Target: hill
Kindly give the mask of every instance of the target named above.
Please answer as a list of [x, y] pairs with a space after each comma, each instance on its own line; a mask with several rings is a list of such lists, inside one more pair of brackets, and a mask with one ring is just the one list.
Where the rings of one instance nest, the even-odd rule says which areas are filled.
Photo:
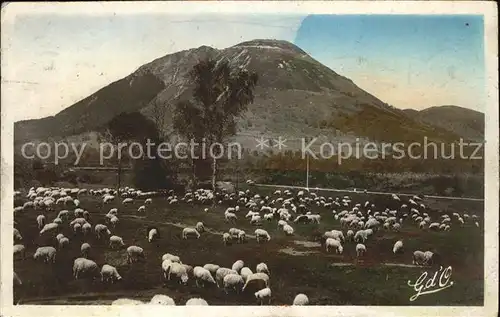
[[154, 116], [155, 109], [161, 109], [165, 130], [172, 131], [172, 110], [177, 101], [190, 97], [191, 84], [187, 74], [196, 63], [204, 58], [227, 59], [235, 67], [241, 67], [258, 73], [259, 77], [255, 101], [238, 121], [239, 134], [235, 137], [246, 146], [254, 146], [254, 138], [263, 134], [270, 136], [282, 136], [290, 140], [289, 149], [299, 145], [298, 137], [317, 136], [333, 141], [353, 141], [358, 138], [381, 141], [394, 141], [422, 140], [424, 136], [437, 140], [457, 140], [456, 130], [446, 130], [425, 120], [415, 120], [404, 111], [392, 107], [358, 87], [353, 81], [335, 72], [314, 59], [292, 43], [276, 40], [252, 40], [221, 50], [205, 46], [182, 51], [164, 56], [142, 66], [130, 75], [103, 88], [53, 116], [37, 120], [28, 120], [15, 123], [15, 142], [37, 139], [44, 140], [50, 137], [64, 137], [90, 133], [102, 129], [110, 119], [125, 111], [140, 111], [150, 117]]
[[484, 113], [457, 106], [449, 105], [441, 106], [432, 107], [419, 111], [412, 109], [403, 110], [408, 114], [414, 117], [421, 122], [445, 129], [462, 137], [477, 141], [484, 141], [485, 125], [485, 118]]

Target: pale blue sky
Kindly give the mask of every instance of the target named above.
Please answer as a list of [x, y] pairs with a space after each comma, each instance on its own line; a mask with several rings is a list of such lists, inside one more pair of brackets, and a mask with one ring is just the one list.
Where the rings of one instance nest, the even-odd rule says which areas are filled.
[[484, 111], [484, 92], [483, 23], [481, 17], [467, 16], [309, 16], [268, 14], [264, 15], [172, 15], [159, 13], [135, 15], [103, 15], [99, 17], [81, 14], [65, 15], [44, 14], [18, 16], [14, 23], [2, 23], [2, 83], [5, 102], [16, 106], [15, 120], [41, 117], [54, 114], [112, 82], [129, 74], [143, 64], [166, 54], [203, 45], [223, 48], [248, 40], [259, 38], [283, 39], [293, 42], [324, 64], [341, 74], [352, 79], [357, 85], [396, 107], [421, 109], [436, 105], [453, 104]]

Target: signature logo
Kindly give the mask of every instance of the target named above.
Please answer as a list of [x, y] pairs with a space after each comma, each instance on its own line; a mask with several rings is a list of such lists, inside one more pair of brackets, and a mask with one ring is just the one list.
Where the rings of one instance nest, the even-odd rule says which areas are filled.
[[434, 272], [432, 276], [427, 272], [423, 272], [420, 276], [414, 283], [408, 280], [407, 284], [415, 290], [416, 294], [410, 297], [410, 301], [414, 301], [422, 295], [434, 293], [441, 291], [452, 286], [454, 282], [450, 280], [452, 273], [452, 267], [448, 266], [447, 268], [440, 267], [438, 271]]

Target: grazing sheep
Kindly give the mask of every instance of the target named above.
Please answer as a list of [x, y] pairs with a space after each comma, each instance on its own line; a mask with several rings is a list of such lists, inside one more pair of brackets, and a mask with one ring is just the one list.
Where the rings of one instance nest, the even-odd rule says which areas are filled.
[[114, 227], [112, 228], [116, 228], [116, 226], [119, 222], [119, 220], [117, 216], [113, 216], [109, 219], [109, 223]]
[[363, 243], [368, 239], [368, 235], [366, 231], [364, 230], [360, 230], [358, 231], [357, 231], [354, 237], [354, 241]]
[[241, 230], [240, 230], [238, 234], [237, 239], [238, 243], [243, 243], [244, 241], [245, 243], [246, 235], [245, 231]]
[[124, 205], [131, 203], [133, 203], [133, 199], [131, 198], [125, 198], [122, 203]]
[[357, 257], [363, 256], [366, 251], [366, 246], [363, 244], [357, 244], [356, 247], [356, 251]]
[[393, 248], [393, 252], [394, 254], [403, 252], [403, 242], [400, 240], [399, 240], [394, 244]]
[[73, 271], [73, 275], [76, 280], [82, 277], [91, 277], [92, 279], [96, 278], [100, 276], [100, 272], [99, 268], [95, 262], [91, 260], [84, 258], [78, 258], [74, 260]]
[[240, 260], [238, 260], [233, 264], [231, 269], [235, 271], [239, 274], [241, 270], [244, 266], [244, 261]]
[[230, 222], [236, 222], [237, 218], [236, 214], [229, 212], [228, 211], [225, 215], [225, 218], [226, 222], [232, 221]]
[[145, 205], [151, 204], [152, 203], [152, 199], [151, 198], [147, 198], [144, 203], [145, 203]]
[[184, 228], [182, 232], [182, 238], [184, 239], [188, 239], [189, 236], [193, 236], [197, 238], [195, 239], [199, 239], [200, 238], [200, 234], [196, 229], [192, 228]]
[[216, 276], [216, 274], [217, 270], [221, 267], [219, 265], [208, 263], [202, 267], [210, 272], [212, 276]]
[[[111, 305], [140, 305], [144, 304], [143, 302], [138, 300], [126, 298], [119, 298], [121, 299], [117, 299], [112, 302]], [[105, 202], [106, 204], [106, 201]]]
[[293, 235], [294, 231], [294, 230], [290, 225], [286, 224], [283, 228], [283, 232], [284, 231], [286, 235]]
[[114, 235], [109, 238], [109, 246], [111, 249], [118, 248], [125, 246], [125, 245], [122, 238], [118, 236]]
[[213, 277], [210, 271], [209, 270], [199, 266], [196, 266], [193, 270], [193, 275], [195, 279], [196, 285], [199, 288], [201, 283], [201, 287], [205, 287], [206, 283], [213, 284], [211, 285], [216, 285], [215, 279]]
[[[439, 258], [438, 255], [430, 251], [426, 251], [425, 253], [424, 251], [425, 263], [427, 265], [432, 265], [437, 263]], [[439, 264], [438, 262], [437, 264]]]
[[97, 239], [101, 239], [104, 233], [108, 235], [111, 235], [111, 233], [109, 229], [108, 229], [106, 225], [102, 224], [96, 224], [94, 230], [96, 234]]
[[19, 229], [14, 228], [13, 231], [13, 236], [14, 242], [17, 242], [22, 240], [23, 239], [22, 236], [18, 230]]
[[263, 303], [264, 299], [267, 299], [269, 305], [271, 302], [271, 294], [272, 296], [271, 289], [268, 287], [265, 288], [260, 290], [254, 294], [257, 299], [259, 300], [261, 306]]
[[250, 268], [246, 267], [243, 267], [240, 271], [240, 275], [242, 276], [244, 281], [246, 282], [246, 281], [249, 275], [253, 274], [253, 273]]
[[44, 263], [48, 263], [50, 262], [55, 263], [56, 259], [56, 253], [57, 253], [55, 248], [50, 246], [46, 246], [42, 247], [38, 247], [33, 257], [36, 260], [43, 259]]
[[127, 263], [132, 263], [137, 261], [140, 259], [144, 260], [145, 258], [144, 252], [143, 248], [142, 248], [138, 246], [129, 246], [127, 249]]
[[225, 291], [227, 295], [230, 288], [231, 289], [233, 290], [237, 293], [239, 293], [242, 285], [244, 285], [245, 281], [244, 283], [243, 279], [241, 275], [230, 273], [226, 275], [225, 274], [223, 281], [224, 291]]
[[296, 295], [293, 301], [293, 305], [296, 306], [308, 305], [309, 304], [309, 300], [307, 296], [307, 295], [301, 293]]
[[224, 232], [222, 238], [224, 245], [227, 245], [231, 240], [231, 235], [229, 233], [225, 232], [225, 234]]
[[122, 278], [115, 267], [107, 264], [106, 264], [102, 266], [101, 271], [101, 282], [107, 283], [109, 282], [113, 283], [117, 281], [120, 281]]
[[413, 259], [412, 263], [415, 265], [425, 265], [426, 263], [426, 257], [424, 253], [424, 252], [417, 250], [418, 251], [414, 251], [413, 255]]
[[220, 287], [224, 280], [224, 277], [229, 274], [238, 274], [237, 272], [231, 269], [222, 267], [218, 269], [217, 270], [215, 276], [216, 283], [218, 287]]
[[44, 215], [40, 214], [41, 215], [38, 215], [36, 219], [38, 227], [38, 230], [41, 230], [44, 226], [46, 221], [46, 217]]
[[179, 283], [185, 284], [186, 285], [189, 279], [186, 268], [181, 264], [177, 263], [171, 263], [168, 270], [167, 275], [167, 280], [170, 282], [173, 276], [178, 279]]
[[255, 284], [257, 284], [257, 288], [258, 290], [266, 287], [269, 287], [269, 277], [266, 273], [258, 272], [248, 276], [242, 289], [244, 292], [248, 285]]
[[259, 243], [261, 239], [264, 239], [266, 241], [270, 241], [271, 238], [267, 231], [266, 231], [262, 229], [256, 229], [254, 233], [255, 233], [256, 239], [258, 243]]
[[168, 259], [169, 260], [173, 263], [178, 263], [182, 264], [182, 263], [179, 256], [176, 256], [172, 254], [168, 253], [167, 253], [162, 256], [162, 262]]
[[90, 244], [88, 243], [83, 243], [81, 246], [81, 253], [84, 258], [88, 258], [91, 248]]
[[172, 306], [176, 305], [174, 300], [170, 297], [166, 295], [162, 294], [155, 294], [151, 299], [149, 303], [149, 304], [154, 305], [168, 305]]
[[158, 239], [159, 237], [159, 233], [157, 229], [155, 228], [153, 228], [149, 230], [148, 235], [148, 242], [152, 243], [151, 242]]
[[60, 225], [64, 222], [63, 221], [62, 219], [57, 217], [58, 218], [55, 218], [52, 222], [57, 224]]
[[256, 268], [256, 272], [259, 273], [267, 273], [265, 274], [270, 275], [270, 272], [266, 263], [262, 262], [258, 264], [257, 264]]
[[286, 224], [287, 226], [287, 222], [283, 220], [279, 220], [278, 223], [278, 228], [283, 228]]
[[188, 300], [185, 305], [188, 306], [208, 306], [208, 304], [204, 299], [200, 298], [192, 298]]
[[346, 234], [346, 240], [349, 241], [353, 241], [354, 239], [354, 231], [352, 230], [348, 230]]
[[70, 222], [70, 226], [73, 226], [78, 223], [79, 224], [81, 225], [79, 226], [83, 226], [83, 224], [87, 223], [87, 220], [86, 219], [81, 217], [78, 217]]
[[328, 238], [325, 242], [326, 252], [329, 252], [330, 248], [334, 248], [337, 254], [342, 254], [343, 250], [343, 248], [340, 242], [340, 241], [337, 240], [332, 238]]
[[205, 231], [204, 224], [201, 222], [197, 222], [196, 226], [195, 227], [195, 228], [198, 232], [203, 233]]
[[85, 223], [82, 227], [82, 231], [85, 236], [88, 235], [89, 231], [90, 233], [92, 229], [92, 227], [90, 223]]
[[24, 259], [25, 257], [25, 251], [26, 249], [24, 245], [20, 244], [15, 244], [13, 248], [13, 254], [14, 256], [18, 255], [21, 259]]
[[44, 225], [42, 230], [40, 231], [40, 235], [42, 235], [47, 232], [52, 232], [57, 230], [59, 226], [57, 223], [49, 223], [45, 225]]
[[146, 211], [146, 207], [143, 205], [138, 208], [138, 212], [145, 212]]

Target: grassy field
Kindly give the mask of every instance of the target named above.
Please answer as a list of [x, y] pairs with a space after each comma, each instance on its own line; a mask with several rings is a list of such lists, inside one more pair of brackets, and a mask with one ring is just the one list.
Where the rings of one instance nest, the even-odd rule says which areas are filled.
[[[22, 304], [108, 304], [119, 297], [130, 297], [148, 301], [155, 293], [170, 295], [181, 306], [191, 297], [203, 297], [211, 305], [257, 305], [252, 289], [240, 295], [232, 294], [226, 295], [222, 290], [197, 288], [192, 279], [186, 287], [173, 284], [162, 285], [161, 256], [167, 252], [179, 255], [184, 263], [194, 266], [209, 263], [230, 267], [235, 260], [242, 259], [253, 271], [258, 263], [266, 262], [271, 272], [270, 286], [273, 292], [272, 305], [290, 305], [296, 293], [306, 293], [312, 305], [483, 305], [483, 203], [423, 199], [432, 220], [439, 221], [441, 213], [477, 214], [480, 218], [480, 229], [470, 223], [460, 226], [453, 217], [452, 229], [448, 232], [432, 232], [420, 230], [409, 218], [404, 222], [400, 233], [379, 230], [366, 242], [367, 252], [363, 259], [356, 260], [355, 242], [345, 242], [343, 255], [328, 254], [314, 239], [315, 235], [326, 230], [339, 229], [341, 224], [334, 219], [331, 208], [311, 206], [311, 211], [322, 215], [321, 224], [293, 224], [295, 236], [286, 236], [278, 230], [276, 220], [262, 225], [271, 235], [271, 241], [259, 244], [252, 237], [244, 244], [222, 245], [222, 233], [232, 227], [243, 229], [250, 235], [255, 230], [244, 217], [247, 211], [243, 207], [236, 224], [225, 223], [223, 213], [229, 202], [214, 207], [188, 204], [181, 201], [178, 205], [169, 205], [164, 197], [156, 197], [143, 215], [136, 210], [144, 202], [137, 200], [131, 205], [123, 206], [120, 199], [105, 206], [99, 198], [85, 195], [80, 198], [82, 208], [91, 212], [91, 224], [105, 223], [105, 215], [112, 207], [117, 207], [120, 224], [111, 232], [122, 237], [127, 245], [139, 245], [145, 249], [146, 259], [144, 263], [126, 264], [126, 250], [109, 250], [107, 241], [96, 241], [94, 234], [88, 238], [73, 235], [67, 223], [63, 224], [63, 233], [71, 239], [70, 248], [58, 253], [56, 265], [51, 265], [35, 262], [32, 256], [38, 246], [53, 244], [53, 237], [39, 237], [35, 219], [41, 211], [25, 210], [16, 214], [15, 219], [27, 250], [25, 259], [15, 259], [14, 269], [23, 282], [23, 287], [15, 290], [15, 298]], [[424, 271], [432, 273], [437, 269], [411, 266], [413, 250], [427, 250], [436, 249], [443, 258], [443, 266], [451, 266], [453, 286], [438, 293], [423, 295], [413, 302], [408, 300], [416, 292], [406, 283], [415, 281]], [[115, 285], [104, 285], [98, 281], [73, 280], [72, 275], [73, 260], [80, 256], [80, 245], [85, 240], [93, 246], [90, 256], [100, 266], [107, 263], [116, 266], [124, 279]], [[354, 203], [371, 200], [381, 212], [387, 207], [392, 209], [399, 205], [389, 197], [349, 194]], [[194, 225], [201, 220], [208, 230], [199, 240], [181, 240], [182, 227]], [[158, 245], [147, 243], [146, 228], [151, 225], [158, 227], [162, 235]], [[397, 255], [392, 254], [392, 246], [398, 239], [404, 239], [405, 253]], [[68, 209], [58, 205], [54, 211], [43, 212], [50, 222], [60, 209]], [[262, 195], [272, 194], [268, 189], [253, 189]], [[344, 196], [337, 193], [324, 193], [335, 197]], [[206, 213], [202, 210], [206, 207], [211, 209]]]

